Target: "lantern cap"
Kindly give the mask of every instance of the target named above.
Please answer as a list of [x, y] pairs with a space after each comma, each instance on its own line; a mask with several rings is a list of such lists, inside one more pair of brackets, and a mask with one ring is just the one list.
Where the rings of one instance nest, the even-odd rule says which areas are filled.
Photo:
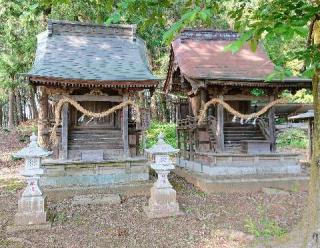
[[33, 132], [30, 138], [30, 142], [28, 146], [17, 152], [14, 156], [20, 158], [37, 158], [46, 157], [52, 154], [52, 152], [46, 150], [40, 147], [37, 142], [37, 137]]
[[176, 149], [172, 147], [172, 146], [168, 144], [164, 141], [164, 137], [163, 133], [160, 133], [158, 136], [158, 140], [156, 144], [152, 147], [148, 149], [145, 149], [146, 152], [152, 154], [173, 154], [179, 152], [179, 149]]

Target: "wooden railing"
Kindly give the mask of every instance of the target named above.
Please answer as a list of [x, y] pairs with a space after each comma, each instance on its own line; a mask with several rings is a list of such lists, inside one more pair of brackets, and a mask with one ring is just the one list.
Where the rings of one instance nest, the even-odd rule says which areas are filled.
[[270, 135], [269, 126], [265, 120], [264, 118], [258, 118], [256, 121], [256, 125], [258, 125], [258, 126], [262, 132], [263, 134], [266, 138], [266, 139], [270, 140]]
[[[216, 131], [217, 127], [217, 121], [215, 117], [213, 116], [209, 116], [205, 118], [203, 122], [199, 124], [196, 118], [191, 116], [187, 116], [187, 118], [178, 121], [177, 126], [178, 130], [185, 130], [192, 131], [198, 128], [206, 128], [210, 137], [209, 136], [210, 142], [210, 146], [212, 150], [217, 151], [216, 147], [217, 135]], [[196, 139], [195, 142], [197, 142]]]

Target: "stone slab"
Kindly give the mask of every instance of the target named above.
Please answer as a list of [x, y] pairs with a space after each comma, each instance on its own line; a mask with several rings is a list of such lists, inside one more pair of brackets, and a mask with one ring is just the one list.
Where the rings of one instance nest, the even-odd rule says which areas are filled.
[[118, 205], [121, 203], [121, 199], [119, 194], [95, 194], [93, 195], [76, 195], [73, 199], [72, 204], [75, 205], [103, 205], [108, 204], [112, 205], [114, 204]]
[[13, 233], [25, 231], [36, 230], [49, 230], [51, 227], [51, 223], [47, 222], [49, 223], [42, 224], [28, 225], [15, 225], [7, 226], [7, 233]]

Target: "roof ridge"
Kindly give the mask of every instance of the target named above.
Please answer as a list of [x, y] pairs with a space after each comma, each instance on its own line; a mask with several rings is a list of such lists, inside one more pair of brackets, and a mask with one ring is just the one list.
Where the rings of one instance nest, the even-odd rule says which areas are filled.
[[92, 36], [107, 37], [105, 36], [118, 37], [129, 38], [134, 39], [136, 34], [136, 25], [124, 24], [115, 24], [109, 25], [80, 22], [61, 20], [48, 20], [48, 36], [57, 35], [65, 35], [88, 36]]
[[235, 40], [239, 38], [239, 34], [237, 32], [230, 30], [225, 30], [205, 29], [197, 29], [187, 28], [183, 30], [182, 31], [180, 37], [179, 37], [182, 42], [185, 40], [230, 40]]

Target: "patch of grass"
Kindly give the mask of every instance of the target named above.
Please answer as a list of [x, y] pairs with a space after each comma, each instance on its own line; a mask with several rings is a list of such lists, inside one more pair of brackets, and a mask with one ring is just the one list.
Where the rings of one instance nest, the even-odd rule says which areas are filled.
[[290, 190], [292, 190], [290, 191], [296, 193], [300, 191], [300, 184], [297, 182], [296, 182], [291, 186]]
[[25, 183], [17, 179], [0, 179], [0, 188], [6, 190], [4, 191], [8, 191], [12, 192], [20, 190], [24, 188], [25, 187]]
[[245, 220], [245, 224], [244, 226], [247, 232], [257, 237], [269, 238], [270, 237], [280, 237], [284, 235], [287, 231], [283, 228], [278, 225], [275, 220], [270, 219], [266, 214], [264, 209], [262, 206], [258, 206], [259, 218], [258, 220], [254, 220], [254, 219], [250, 217]]
[[178, 181], [174, 180], [171, 180], [170, 182], [174, 189], [174, 190], [178, 191], [182, 191], [184, 189], [184, 185]]
[[293, 148], [306, 149], [308, 145], [308, 138], [306, 133], [304, 130], [296, 128], [290, 128], [283, 132], [278, 135], [277, 140], [277, 146], [281, 148]]
[[0, 238], [0, 247], [3, 248], [7, 247], [10, 248], [8, 247], [20, 248], [25, 247], [22, 243], [15, 241], [7, 239], [4, 239]]
[[73, 220], [76, 225], [79, 226], [83, 225], [85, 222], [85, 221], [83, 217], [79, 215], [78, 215], [73, 219], [75, 220]]
[[61, 212], [54, 214], [53, 215], [51, 218], [52, 222], [57, 222], [62, 224], [66, 222], [67, 222], [68, 218], [66, 214], [67, 213]]

